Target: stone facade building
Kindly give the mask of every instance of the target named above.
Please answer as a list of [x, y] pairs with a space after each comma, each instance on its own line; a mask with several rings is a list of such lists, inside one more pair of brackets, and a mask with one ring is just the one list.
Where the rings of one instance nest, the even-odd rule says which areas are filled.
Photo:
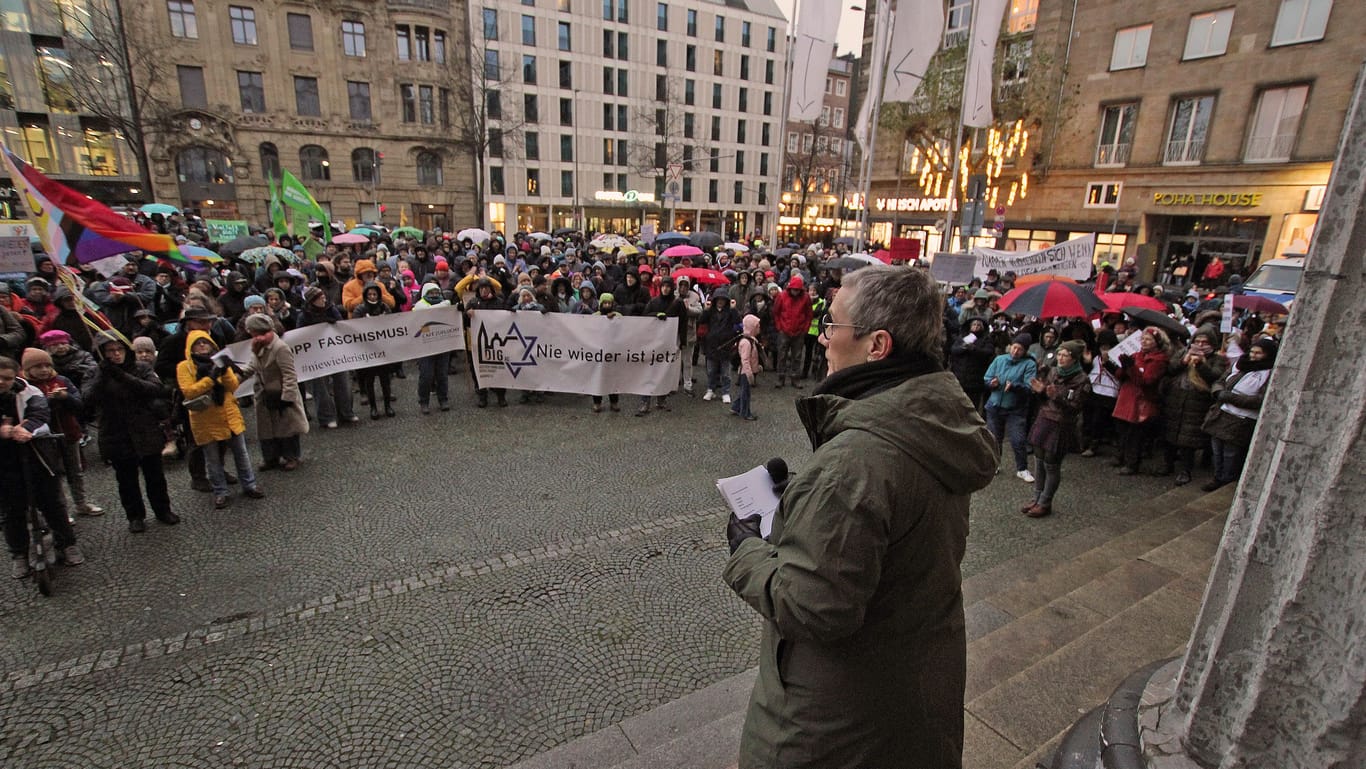
[[845, 234], [841, 200], [858, 186], [858, 170], [854, 165], [853, 113], [851, 109], [857, 60], [848, 55], [833, 59], [827, 74], [820, 117], [810, 123], [793, 121], [787, 122], [784, 149], [783, 189], [776, 241], [826, 239]]
[[158, 0], [124, 4], [134, 78], [153, 78], [159, 83], [158, 94], [142, 109], [156, 199], [176, 203], [210, 218], [267, 221], [268, 179], [284, 168], [298, 176], [336, 221], [398, 223], [449, 229], [477, 222], [469, 152], [458, 139], [465, 99], [467, 30], [465, 3], [434, 0], [283, 2], [276, 0]]

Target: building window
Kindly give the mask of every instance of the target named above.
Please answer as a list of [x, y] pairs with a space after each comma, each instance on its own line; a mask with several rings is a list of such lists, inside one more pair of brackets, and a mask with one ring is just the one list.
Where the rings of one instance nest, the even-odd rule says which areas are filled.
[[447, 43], [446, 32], [437, 29], [433, 34], [433, 44], [432, 49], [433, 61], [439, 64], [445, 64], [447, 61]]
[[789, 132], [787, 136], [787, 152], [792, 153], [796, 153], [798, 150], [799, 135], [795, 132]]
[[278, 148], [272, 143], [267, 142], [259, 145], [258, 151], [260, 160], [261, 174], [267, 179], [277, 180], [281, 178], [281, 168]]
[[712, 141], [721, 141], [721, 120], [720, 116], [713, 116], [711, 122], [710, 137]]
[[966, 34], [970, 28], [973, 0], [950, 0], [945, 34], [946, 44], [957, 34]]
[[197, 19], [193, 0], [168, 0], [167, 6], [170, 22], [171, 33], [173, 37], [191, 39], [198, 39]]
[[611, 30], [603, 30], [603, 56], [607, 59], [615, 59], [615, 36]]
[[838, 129], [841, 129], [845, 127], [845, 109], [836, 107], [833, 111], [832, 120], [833, 126]]
[[695, 106], [695, 80], [689, 79], [685, 81], [685, 92], [684, 96], [685, 100], [685, 105], [690, 106]]
[[451, 89], [443, 87], [439, 89], [439, 116], [440, 124], [444, 127], [450, 127], [451, 123], [450, 111], [451, 99]]
[[662, 2], [657, 4], [657, 31], [668, 31], [668, 5]]
[[535, 22], [535, 17], [530, 15], [522, 15], [521, 20], [521, 38], [522, 44], [535, 47], [536, 43]]
[[352, 21], [342, 21], [342, 32], [344, 55], [352, 57], [366, 57], [365, 28], [363, 23]]
[[657, 66], [664, 67], [668, 67], [668, 59], [667, 54], [668, 46], [667, 41], [663, 39], [658, 39], [656, 49], [656, 60]]
[[82, 144], [76, 148], [78, 165], [77, 172], [84, 175], [101, 176], [119, 175], [118, 154], [115, 143], [118, 137], [103, 120], [81, 119], [83, 138]]
[[747, 120], [738, 120], [736, 126], [736, 142], [743, 144], [747, 142]]
[[45, 116], [38, 119], [26, 119], [21, 128], [21, 151], [27, 161], [38, 170], [47, 173], [53, 173], [58, 171], [52, 149], [49, 127], [45, 124], [47, 119]]
[[407, 61], [412, 59], [411, 34], [409, 28], [405, 26], [397, 26], [395, 30], [397, 58], [401, 61]]
[[413, 43], [412, 52], [412, 59], [419, 61], [430, 61], [430, 45], [429, 28], [421, 26], [415, 26], [412, 31], [412, 39]]
[[695, 72], [697, 64], [697, 50], [695, 45], [687, 45], [685, 49], [685, 69], [690, 72]]
[[489, 90], [485, 92], [485, 115], [488, 120], [502, 120], [501, 101], [501, 95], [499, 91], [495, 90]]
[[501, 80], [501, 67], [500, 63], [499, 52], [495, 50], [486, 50], [484, 58], [484, 78], [486, 81], [497, 82]]
[[417, 184], [422, 187], [439, 187], [443, 185], [443, 166], [441, 158], [436, 152], [420, 152], [417, 156]]
[[309, 51], [314, 50], [313, 34], [310, 15], [305, 14], [287, 13], [287, 24], [290, 46], [292, 50]]
[[722, 105], [722, 86], [718, 83], [714, 83], [712, 90], [712, 107], [715, 109], [720, 109]]
[[715, 19], [715, 42], [725, 42], [725, 31], [726, 21], [723, 16], [718, 15]]
[[821, 127], [829, 127], [831, 108], [827, 104], [821, 108], [818, 124]]
[[766, 176], [769, 172], [769, 153], [760, 153], [759, 175]]
[[539, 113], [537, 96], [533, 94], [526, 94], [524, 97], [524, 120], [528, 123], [539, 123]]
[[763, 101], [763, 114], [767, 117], [772, 115], [773, 96], [772, 92], [765, 91]]
[[504, 169], [498, 166], [494, 166], [489, 168], [489, 186], [490, 194], [495, 195], [505, 195], [505, 186]]
[[743, 201], [743, 182], [739, 181], [735, 181], [733, 184], [733, 202], [740, 205]]
[[717, 179], [710, 179], [708, 183], [708, 202], [713, 204], [718, 202], [719, 197], [718, 192], [719, 185]]
[[573, 171], [562, 170], [560, 178], [561, 182], [561, 186], [560, 197], [574, 197], [574, 188]]
[[684, 202], [692, 202], [693, 196], [693, 179], [689, 176], [685, 176], [683, 180], [682, 198]]
[[1039, 0], [1012, 0], [1008, 11], [1007, 28], [1007, 34], [1018, 34], [1031, 31], [1035, 28], [1037, 16]]
[[767, 52], [776, 52], [776, 28], [772, 27], [767, 28], [766, 48]]
[[572, 62], [564, 60], [558, 61], [559, 88], [573, 89], [572, 68]]
[[837, 81], [836, 82], [836, 96], [843, 97], [847, 94], [847, 81], [842, 79]]
[[540, 192], [540, 174], [538, 169], [527, 169], [526, 174], [526, 194], [529, 196], [539, 196]]
[[421, 123], [430, 125], [436, 123], [435, 116], [434, 87], [429, 85], [418, 86], [419, 116]]
[[234, 183], [231, 161], [219, 151], [204, 146], [194, 146], [181, 151], [176, 158], [177, 172], [180, 183], [215, 184]]
[[628, 97], [628, 91], [629, 71], [624, 68], [617, 70], [617, 96], [624, 97]]
[[[63, 48], [55, 46], [41, 46], [34, 49], [38, 59], [38, 70], [41, 80], [46, 104], [51, 112], [77, 113], [79, 107], [70, 77], [71, 65], [68, 54]], [[59, 135], [65, 136], [65, 132], [59, 129]]]
[[557, 22], [557, 32], [558, 50], [563, 51], [572, 51], [572, 45], [571, 26], [569, 22]]
[[242, 112], [247, 113], [262, 113], [266, 112], [263, 75], [259, 72], [252, 72], [238, 71], [237, 75]]
[[685, 113], [683, 123], [683, 130], [684, 138], [690, 139], [695, 138], [695, 118], [693, 113]]
[[229, 6], [229, 12], [231, 35], [234, 43], [245, 45], [257, 45], [258, 41], [257, 36], [256, 19], [254, 9], [240, 6]]
[[775, 67], [773, 59], [766, 60], [765, 69], [765, 85], [771, 85], [774, 83], [774, 75]]
[[181, 96], [182, 106], [189, 108], [207, 108], [207, 99], [202, 68], [179, 65], [176, 67]]
[[747, 54], [740, 57], [740, 79], [748, 81], [750, 78], [750, 58]]
[[560, 161], [565, 162], [574, 162], [574, 134], [564, 134], [560, 136]]
[[697, 37], [697, 11], [690, 8], [687, 12], [686, 34], [690, 37]]
[[321, 116], [321, 111], [317, 78], [294, 76], [294, 87], [296, 98], [296, 113], [302, 116]]
[[370, 122], [372, 118], [370, 92], [370, 86], [368, 82], [347, 81], [348, 102], [350, 118], [354, 121], [363, 122]]
[[306, 145], [300, 149], [300, 158], [301, 180], [306, 181], [330, 181], [330, 164], [326, 150], [319, 145]]
[[734, 164], [735, 174], [743, 174], [745, 171], [745, 155], [743, 151], [738, 151], [735, 153]]
[[615, 111], [612, 105], [608, 104], [603, 104], [603, 129], [606, 131], [612, 131], [616, 130], [615, 123]]
[[1164, 163], [1170, 165], [1181, 165], [1198, 164], [1203, 158], [1205, 143], [1215, 98], [1213, 95], [1177, 99], [1173, 105], [1171, 122], [1164, 153]]
[[628, 34], [624, 32], [617, 32], [617, 59], [625, 61], [629, 59], [628, 48]]
[[527, 160], [540, 160], [539, 143], [539, 133], [528, 131], [524, 133], [524, 155]]
[[748, 110], [748, 88], [740, 88], [738, 91], [738, 111], [745, 114]]
[[1131, 150], [1138, 108], [1138, 103], [1126, 103], [1108, 106], [1104, 108], [1095, 159], [1095, 165], [1099, 167], [1127, 165]]
[[1196, 14], [1191, 16], [1182, 60], [1189, 60], [1223, 55], [1226, 51], [1235, 10], [1229, 8], [1211, 12]]
[[536, 57], [532, 55], [523, 55], [522, 75], [524, 83], [531, 84], [536, 84], [537, 80], [537, 74]]
[[401, 117], [403, 122], [408, 123], [413, 123], [417, 121], [417, 98], [415, 85], [410, 84], [400, 84], [401, 109], [402, 113]]
[[351, 162], [354, 182], [361, 183], [377, 183], [377, 167], [374, 149], [361, 147], [351, 151]]
[[499, 36], [498, 25], [498, 15], [496, 9], [486, 7], [482, 9], [482, 16], [483, 36], [485, 40], [497, 40]]
[[1321, 40], [1324, 35], [1332, 7], [1332, 0], [1283, 0], [1278, 13], [1270, 45], [1276, 46]]
[[491, 127], [488, 130], [488, 139], [487, 146], [490, 157], [501, 158], [504, 154], [503, 129]]
[[752, 23], [748, 21], [743, 21], [741, 27], [741, 42], [742, 46], [747, 48], [751, 46], [751, 41]]
[[770, 146], [771, 138], [771, 124], [767, 123], [763, 123], [761, 131], [761, 145], [766, 147]]
[[1151, 23], [1118, 30], [1115, 35], [1110, 66], [1111, 71], [1142, 67], [1146, 66], [1146, 59], [1152, 28]]
[[565, 126], [573, 126], [573, 100], [566, 98], [561, 98], [559, 101], [559, 107], [560, 125]]
[[724, 53], [719, 49], [713, 52], [713, 75], [719, 77], [724, 75]]
[[762, 181], [758, 186], [758, 197], [757, 201], [759, 206], [764, 206], [768, 205], [768, 184]]
[[1308, 91], [1307, 84], [1288, 87], [1267, 89], [1260, 94], [1244, 158], [1248, 162], [1282, 162], [1290, 160]]

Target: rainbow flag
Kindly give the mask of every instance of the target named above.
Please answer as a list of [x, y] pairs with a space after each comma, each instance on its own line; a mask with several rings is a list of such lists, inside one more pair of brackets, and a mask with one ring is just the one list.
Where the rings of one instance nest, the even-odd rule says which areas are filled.
[[146, 230], [105, 206], [72, 189], [49, 178], [13, 153], [6, 146], [3, 150], [4, 165], [24, 201], [45, 251], [60, 264], [69, 264], [72, 260], [84, 264], [119, 254], [139, 250], [161, 255], [191, 269], [202, 269], [204, 265], [183, 255], [171, 237]]

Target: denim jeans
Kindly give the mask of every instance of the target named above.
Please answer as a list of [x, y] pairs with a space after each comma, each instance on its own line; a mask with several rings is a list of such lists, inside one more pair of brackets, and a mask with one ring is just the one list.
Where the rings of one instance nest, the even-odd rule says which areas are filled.
[[349, 372], [342, 372], [312, 380], [309, 384], [312, 390], [317, 420], [324, 424], [341, 420], [349, 421], [355, 416]]
[[777, 372], [780, 382], [785, 377], [795, 382], [802, 378], [801, 363], [807, 334], [803, 334], [793, 336], [778, 334], [778, 347], [775, 353], [777, 360]]
[[1246, 457], [1247, 448], [1221, 440], [1217, 438], [1212, 439], [1215, 480], [1222, 484], [1235, 483], [1240, 477]]
[[449, 401], [448, 386], [448, 373], [450, 357], [450, 353], [446, 352], [419, 359], [418, 401], [420, 405], [427, 406], [430, 402], [431, 392], [435, 390], [439, 404], [445, 404]]
[[731, 385], [730, 378], [730, 366], [729, 355], [719, 353], [714, 355], [708, 355], [706, 360], [707, 364], [707, 389], [713, 391], [718, 395], [724, 395], [729, 394]]
[[737, 377], [737, 394], [734, 399], [731, 410], [740, 416], [747, 418], [752, 415], [750, 407], [751, 401], [751, 385], [749, 379], [746, 375], [742, 374]]
[[[232, 453], [240, 485], [244, 489], [257, 489], [257, 481], [248, 451], [245, 434], [238, 434], [223, 442]], [[224, 472], [223, 459], [215, 448], [206, 445], [205, 458], [208, 477], [214, 497], [227, 496], [228, 488]]]
[[1015, 459], [1015, 468], [1017, 472], [1027, 470], [1026, 427], [1028, 408], [1002, 409], [997, 406], [988, 405], [986, 409], [986, 419], [987, 425], [995, 440], [999, 452], [1002, 448], [1004, 440], [1008, 437]]

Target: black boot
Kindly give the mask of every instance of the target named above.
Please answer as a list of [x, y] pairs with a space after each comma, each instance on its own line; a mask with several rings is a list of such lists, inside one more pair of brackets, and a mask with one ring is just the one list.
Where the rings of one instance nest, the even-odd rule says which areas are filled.
[[380, 416], [377, 406], [372, 403], [370, 410], [370, 418], [373, 420], [379, 420]]
[[384, 410], [385, 416], [391, 418], [396, 416], [396, 413], [390, 403], [386, 402]]
[[488, 397], [486, 392], [478, 392], [477, 395], [477, 404], [478, 408], [486, 408], [488, 405]]

